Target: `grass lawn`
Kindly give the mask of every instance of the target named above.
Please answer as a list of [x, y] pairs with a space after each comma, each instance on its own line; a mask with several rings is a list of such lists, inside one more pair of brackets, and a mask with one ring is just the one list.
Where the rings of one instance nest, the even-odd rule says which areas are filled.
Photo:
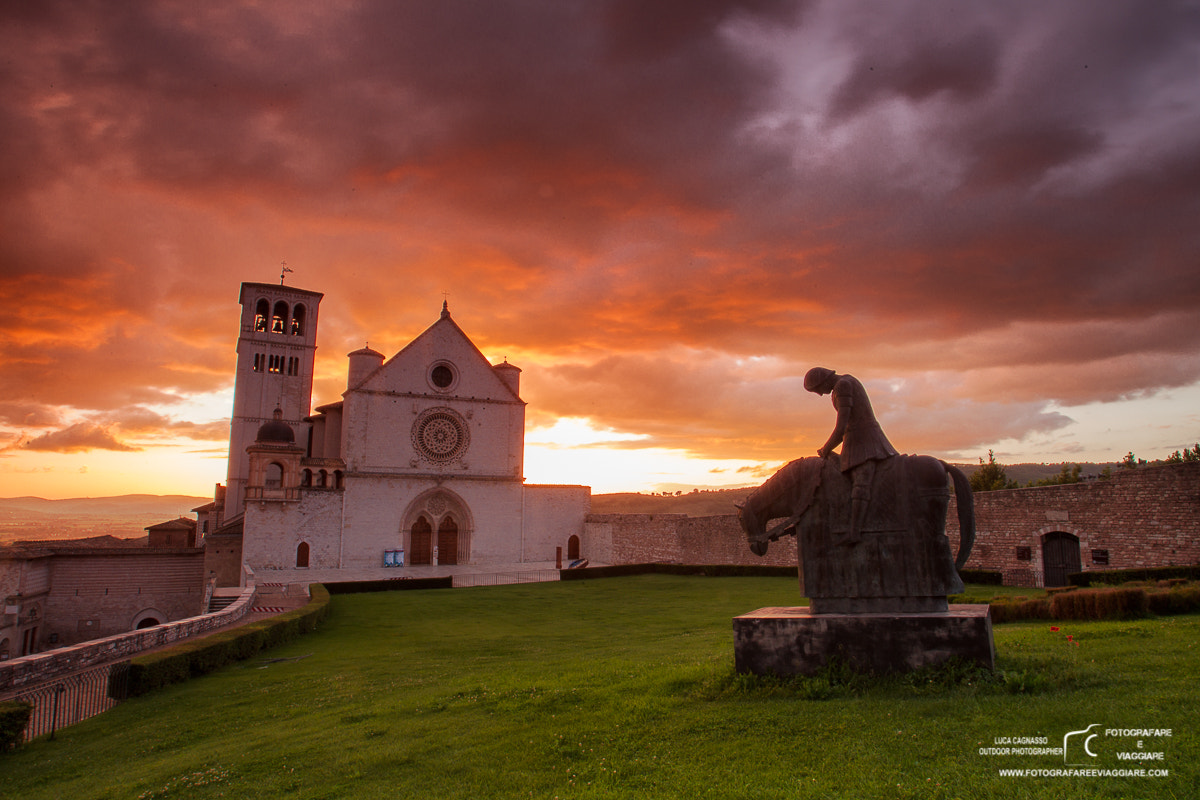
[[[490, 798], [1005, 798], [1192, 798], [1199, 784], [1200, 616], [1092, 623], [1014, 623], [995, 627], [1000, 676], [932, 674], [916, 679], [781, 682], [740, 677], [733, 672], [731, 617], [758, 607], [796, 603], [795, 579], [644, 576], [593, 581], [337, 596], [322, 629], [260, 658], [136, 700], [0, 758], [0, 798]], [[1051, 747], [1093, 723], [1102, 729], [1170, 728], [1171, 738], [1143, 738], [1144, 750], [1165, 754], [1147, 767], [1170, 770], [1167, 777], [1002, 777], [999, 768], [1062, 768], [1062, 755], [979, 755], [1001, 737], [1045, 737]], [[1136, 749], [1136, 739], [1099, 737], [1079, 760], [1103, 768], [1130, 768], [1115, 752]]]

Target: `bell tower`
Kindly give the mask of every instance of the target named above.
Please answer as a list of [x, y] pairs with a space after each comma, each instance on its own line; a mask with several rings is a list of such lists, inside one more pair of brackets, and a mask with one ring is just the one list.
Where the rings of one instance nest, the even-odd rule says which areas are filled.
[[298, 441], [306, 441], [308, 424], [303, 421], [310, 414], [319, 304], [324, 294], [282, 285], [243, 282], [239, 301], [242, 306], [230, 438], [224, 520], [242, 513], [249, 470], [248, 447], [254, 444], [260, 427], [273, 419], [275, 408], [281, 411], [281, 420], [292, 428]]

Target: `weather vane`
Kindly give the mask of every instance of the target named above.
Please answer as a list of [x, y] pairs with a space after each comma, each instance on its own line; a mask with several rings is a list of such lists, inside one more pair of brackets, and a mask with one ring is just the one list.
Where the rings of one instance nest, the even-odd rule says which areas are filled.
[[294, 271], [286, 265], [286, 261], [281, 261], [282, 268], [280, 278], [280, 286], [284, 285], [285, 275]]

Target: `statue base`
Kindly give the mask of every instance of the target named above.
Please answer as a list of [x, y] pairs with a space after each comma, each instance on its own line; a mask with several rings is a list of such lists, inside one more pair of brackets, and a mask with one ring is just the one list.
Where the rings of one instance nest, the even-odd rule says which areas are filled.
[[994, 650], [989, 605], [951, 605], [947, 611], [928, 613], [882, 612], [866, 613], [815, 613], [808, 607], [768, 607], [734, 618], [735, 664], [737, 672], [781, 676], [816, 674], [834, 659], [859, 672], [876, 674], [911, 671], [959, 658], [987, 669], [994, 669]]

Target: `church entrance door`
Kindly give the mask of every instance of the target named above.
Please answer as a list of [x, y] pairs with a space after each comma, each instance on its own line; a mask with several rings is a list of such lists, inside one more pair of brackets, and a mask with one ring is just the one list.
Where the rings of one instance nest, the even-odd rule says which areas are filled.
[[422, 516], [412, 525], [410, 540], [410, 558], [409, 563], [413, 565], [428, 565], [432, 563], [432, 526], [426, 517]]
[[452, 518], [448, 516], [442, 521], [438, 531], [438, 561], [440, 565], [456, 565], [458, 561], [458, 526]]

